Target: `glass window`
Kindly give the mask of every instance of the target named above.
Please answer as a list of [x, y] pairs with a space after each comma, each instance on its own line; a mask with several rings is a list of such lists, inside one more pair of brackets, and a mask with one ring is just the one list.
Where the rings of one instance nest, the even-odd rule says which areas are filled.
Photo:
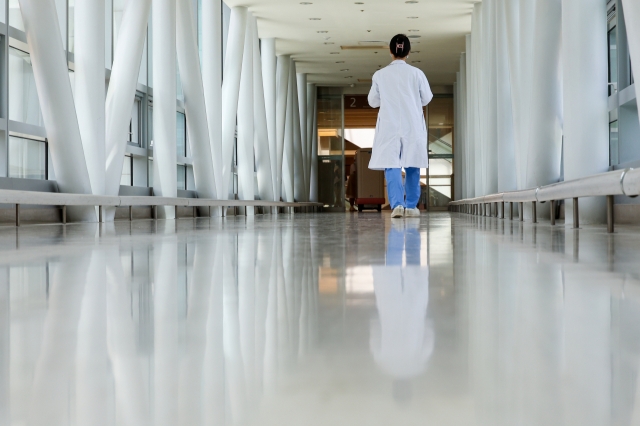
[[[617, 27], [615, 27], [608, 32], [609, 56], [608, 60], [609, 62], [609, 83], [613, 83], [617, 88], [618, 80], [618, 73], [617, 40]], [[614, 86], [609, 85], [609, 96], [613, 95], [615, 92]]]
[[22, 31], [24, 31], [24, 26], [20, 9], [19, 4], [19, 0], [9, 0], [9, 24], [13, 27]]
[[178, 112], [177, 111], [176, 116], [177, 121], [176, 126], [177, 132], [176, 137], [177, 155], [182, 157], [186, 157], [186, 119], [185, 114]]
[[133, 160], [132, 156], [126, 155], [124, 160], [121, 178], [121, 185], [126, 186], [133, 186], [132, 178], [133, 174], [132, 160]]
[[619, 164], [619, 140], [618, 125], [618, 121], [610, 122], [610, 165], [614, 166], [615, 165]]
[[[318, 91], [317, 107], [318, 111], [318, 150], [319, 154], [318, 173], [318, 191], [319, 201], [323, 203], [325, 208], [337, 211], [344, 211], [346, 189], [345, 184], [347, 179], [346, 172], [344, 151], [345, 147], [345, 140], [342, 136], [344, 127], [343, 122], [343, 93], [342, 88], [328, 87], [320, 87]], [[286, 193], [283, 189], [281, 198], [286, 199]]]
[[177, 189], [180, 190], [185, 190], [186, 188], [186, 166], [184, 165], [178, 165], [177, 168]]
[[69, 37], [68, 46], [68, 51], [72, 54], [75, 50], [75, 42], [74, 44], [75, 38], [75, 16], [74, 12], [75, 8], [75, 0], [68, 0], [68, 39]]
[[47, 153], [46, 155], [47, 146], [45, 142], [29, 139], [21, 138], [9, 136], [9, 177], [16, 178], [37, 179], [44, 180], [47, 178], [46, 173]]
[[9, 116], [10, 120], [22, 122], [38, 126], [44, 126], [40, 110], [39, 103], [31, 61], [29, 54], [14, 48], [9, 48], [9, 82], [11, 89], [9, 92]]
[[141, 106], [141, 101], [138, 99], [136, 99], [133, 106], [131, 119], [130, 123], [129, 132], [128, 142], [140, 146], [140, 122], [141, 114], [140, 116]]
[[149, 187], [153, 187], [153, 173], [154, 175], [153, 166], [153, 159], [149, 159], [148, 162], [148, 185]]

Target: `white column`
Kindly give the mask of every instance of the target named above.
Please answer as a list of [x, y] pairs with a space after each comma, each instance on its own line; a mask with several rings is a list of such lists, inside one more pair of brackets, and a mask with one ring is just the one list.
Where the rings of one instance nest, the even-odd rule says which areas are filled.
[[506, 7], [506, 3], [511, 0], [497, 0], [496, 7], [496, 57], [496, 88], [497, 100], [496, 104], [497, 112], [497, 148], [498, 192], [513, 191], [517, 189], [515, 147], [515, 139], [509, 61], [509, 54]]
[[151, 0], [127, 1], [124, 12], [117, 44], [114, 53], [114, 58], [106, 101], [106, 195], [118, 195], [119, 190], [126, 147], [127, 134], [129, 127], [144, 45]]
[[466, 171], [467, 175], [466, 183], [467, 193], [466, 197], [471, 198], [475, 197], [475, 167], [476, 169], [475, 157], [476, 141], [474, 129], [475, 113], [475, 104], [474, 98], [475, 94], [474, 58], [472, 35], [466, 35], [465, 44], [466, 42], [466, 85], [467, 91], [466, 114], [466, 136], [467, 148], [465, 151], [465, 159], [467, 167]]
[[[154, 0], [152, 11], [153, 47], [153, 96], [154, 100], [153, 111], [154, 146], [153, 151], [153, 188], [155, 196], [172, 197], [177, 197], [177, 162], [176, 139], [176, 0]], [[161, 217], [169, 219], [175, 218], [175, 207], [166, 206], [158, 209]]]
[[460, 98], [459, 120], [460, 120], [459, 132], [456, 138], [456, 144], [460, 143], [460, 158], [454, 158], [454, 161], [459, 161], [461, 173], [460, 179], [461, 193], [461, 198], [468, 198], [468, 185], [467, 181], [469, 172], [467, 158], [468, 143], [467, 126], [467, 92], [466, 53], [462, 53], [460, 59], [460, 73], [459, 86], [458, 86], [460, 93], [459, 100]]
[[482, 27], [482, 3], [475, 3], [472, 18], [472, 30], [473, 70], [472, 74], [473, 84], [473, 102], [474, 120], [473, 125], [474, 145], [475, 179], [474, 183], [476, 196], [486, 195], [484, 188], [484, 172], [483, 151], [484, 147], [483, 142], [482, 124], [483, 114], [481, 101], [483, 84], [482, 77], [482, 54], [483, 56], [482, 43], [483, 36]]
[[176, 31], [177, 54], [184, 99], [187, 129], [193, 161], [193, 170], [196, 190], [200, 198], [217, 198], [209, 134], [199, 53], [197, 44], [196, 27], [193, 21], [194, 14], [191, 2], [187, 0], [177, 0]]
[[278, 165], [278, 148], [276, 126], [276, 71], [277, 67], [276, 52], [276, 44], [274, 38], [261, 39], [261, 52], [262, 70], [266, 115], [269, 143], [269, 149], [271, 161], [271, 168], [273, 184], [274, 198], [281, 192], [277, 189], [278, 181], [277, 173]]
[[[596, 0], [562, 0], [562, 44], [564, 143], [564, 180], [571, 180], [608, 171], [609, 163], [608, 104], [608, 67], [607, 22], [601, 17], [606, 16], [606, 3]], [[606, 215], [604, 199], [600, 197], [581, 200], [579, 212], [581, 223], [595, 223], [604, 222]], [[573, 205], [568, 201], [565, 205], [566, 224], [573, 224]]]
[[87, 164], [92, 194], [105, 194], [105, 97], [105, 0], [76, 0], [74, 9], [75, 21], [75, 99], [78, 122]]
[[[627, 33], [627, 37], [631, 59], [632, 62], [636, 64], [640, 64], [640, 3], [636, 0], [622, 0], [622, 2]], [[634, 66], [633, 71], [637, 97], [640, 100], [640, 66]]]
[[222, 46], [222, 0], [208, 0], [202, 2], [201, 10], [202, 16], [202, 67], [204, 94], [206, 105], [207, 120], [209, 128], [209, 135], [211, 146], [211, 153], [213, 160], [213, 169], [217, 196], [222, 199], [226, 198], [227, 190], [223, 190], [222, 167], [222, 66], [223, 59]]
[[457, 200], [461, 199], [462, 162], [458, 160], [461, 156], [460, 120], [460, 88], [460, 73], [456, 72], [456, 80], [454, 83], [454, 139], [453, 149], [454, 159], [453, 163], [454, 167], [454, 179], [453, 183], [454, 191], [452, 195], [452, 200]]
[[[276, 172], [278, 177], [276, 199], [287, 199], [286, 194], [282, 194], [284, 183], [288, 178], [285, 174], [285, 167], [286, 163], [285, 152], [285, 140], [287, 135], [292, 136], [292, 132], [289, 132], [287, 126], [287, 112], [289, 100], [289, 94], [290, 80], [289, 76], [291, 69], [291, 60], [289, 55], [284, 55], [277, 58], [277, 105], [276, 112], [277, 156], [278, 163]], [[293, 195], [293, 191], [291, 187], [291, 198]]]
[[493, 194], [498, 192], [498, 172], [497, 113], [497, 102], [496, 91], [497, 87], [495, 54], [496, 14], [495, 0], [483, 0], [482, 5], [482, 68], [481, 75], [482, 81], [480, 85], [482, 98], [481, 107], [482, 120], [481, 120], [483, 155], [483, 162], [484, 194]]
[[[263, 74], [259, 38], [256, 18], [252, 16], [250, 22], [252, 27], [253, 41], [253, 87], [254, 91], [253, 95], [254, 99], [254, 147], [257, 177], [258, 193], [261, 200], [274, 200], [274, 186], [270, 150], [270, 139], [265, 99], [265, 86], [263, 80]], [[271, 114], [275, 120], [275, 105], [272, 109]], [[272, 84], [275, 86], [275, 74]], [[275, 133], [275, 125], [273, 125], [273, 130]], [[275, 89], [272, 94], [275, 95]], [[275, 96], [273, 100], [275, 103]]]
[[293, 113], [294, 159], [294, 197], [295, 201], [304, 201], [306, 194], [306, 188], [304, 164], [303, 159], [304, 155], [301, 128], [300, 106], [301, 101], [297, 83], [296, 63], [292, 63], [292, 70], [291, 74], [293, 91]]
[[[27, 39], [31, 54], [32, 67], [42, 114], [49, 142], [49, 146], [58, 186], [61, 192], [91, 194], [91, 186], [78, 123], [75, 112], [75, 105], [69, 78], [67, 65], [55, 7], [53, 0], [19, 0]], [[96, 216], [94, 208], [78, 208], [68, 209], [68, 214], [71, 220], [96, 221]]]
[[298, 102], [300, 122], [300, 127], [302, 155], [302, 166], [304, 182], [304, 189], [302, 201], [308, 201], [309, 189], [309, 166], [308, 161], [309, 153], [308, 151], [310, 147], [308, 139], [307, 122], [308, 124], [307, 110], [308, 106], [307, 97], [307, 73], [297, 73], [297, 82]]
[[295, 67], [292, 59], [289, 59], [290, 66], [290, 71], [288, 75], [287, 87], [286, 116], [284, 126], [284, 155], [282, 171], [283, 179], [283, 188], [285, 192], [285, 201], [292, 202], [295, 200], [294, 186], [295, 166], [295, 151], [294, 146], [295, 142], [294, 129], [294, 107], [296, 107], [294, 99], [295, 95]]
[[222, 152], [223, 192], [218, 194], [221, 199], [228, 199], [230, 191], [230, 182], [232, 174], [232, 164], [235, 136], [241, 73], [243, 57], [243, 53], [247, 15], [247, 9], [243, 7], [233, 7], [231, 11], [227, 47], [224, 64], [224, 79], [222, 89]]
[[[562, 137], [562, 86], [561, 81], [560, 58], [562, 13], [561, 0], [537, 0], [534, 13], [533, 43], [532, 60], [531, 91], [530, 102], [527, 116], [530, 120], [527, 133], [529, 137], [526, 156], [526, 176], [525, 187], [530, 188], [550, 184], [558, 181], [560, 174], [560, 160]], [[543, 208], [549, 204], [542, 204]]]
[[[253, 34], [251, 22], [251, 14], [248, 12], [246, 30], [244, 41], [243, 54], [239, 92], [239, 97], [237, 113], [237, 162], [238, 184], [238, 195], [240, 200], [255, 200], [254, 175], [254, 168], [255, 168], [253, 147], [254, 137], [254, 109], [253, 66]], [[254, 209], [248, 208], [246, 214], [253, 213]]]
[[309, 200], [313, 202], [318, 202], [318, 148], [317, 113], [317, 89], [315, 84], [308, 84], [309, 92], [309, 102], [312, 108], [309, 108], [311, 117], [310, 134], [311, 151], [310, 158], [310, 195]]

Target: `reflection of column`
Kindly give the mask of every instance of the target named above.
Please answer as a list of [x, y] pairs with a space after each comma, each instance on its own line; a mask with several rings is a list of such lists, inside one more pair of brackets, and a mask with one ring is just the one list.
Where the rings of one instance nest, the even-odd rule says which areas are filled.
[[287, 336], [286, 345], [283, 349], [286, 356], [285, 360], [290, 361], [294, 351], [297, 347], [297, 322], [298, 318], [297, 313], [297, 305], [296, 292], [299, 285], [299, 274], [297, 273], [299, 268], [299, 263], [295, 261], [294, 233], [293, 228], [287, 227], [283, 232], [282, 242], [283, 264], [284, 293], [286, 308], [286, 328]]
[[[216, 261], [214, 244], [209, 241], [196, 240], [193, 269], [189, 291], [188, 307], [186, 323], [186, 352], [180, 368], [181, 373], [180, 382], [180, 420], [179, 424], [196, 426], [206, 424], [219, 424], [212, 422], [204, 423], [204, 415], [211, 400], [202, 398], [206, 391], [204, 386], [208, 378], [205, 374], [205, 349], [209, 342], [207, 331], [208, 318], [212, 315], [210, 308], [212, 288], [212, 277], [216, 277], [214, 267]], [[207, 358], [206, 363], [211, 362]]]
[[[165, 197], [177, 197], [176, 112], [176, 0], [154, 0], [152, 11], [153, 53], [153, 127], [154, 131], [153, 166], [153, 187], [154, 195]], [[159, 207], [160, 217], [170, 219], [175, 218], [175, 209], [169, 206]]]
[[216, 185], [213, 172], [213, 165], [203, 86], [202, 74], [200, 68], [200, 58], [197, 44], [196, 27], [193, 21], [194, 12], [190, 1], [177, 1], [176, 28], [177, 55], [181, 81], [184, 94], [184, 104], [186, 116], [187, 132], [189, 136], [189, 143], [193, 160], [193, 168], [195, 188], [200, 198], [216, 198]]
[[[253, 27], [251, 23], [251, 13], [247, 17], [247, 23], [245, 27], [244, 46], [243, 51], [237, 115], [237, 163], [238, 185], [238, 197], [242, 200], [255, 200], [255, 194], [254, 184], [255, 180], [254, 173], [255, 168], [254, 151], [254, 101], [253, 74], [254, 70], [253, 63]], [[254, 208], [246, 208], [247, 215], [253, 214]]]
[[243, 360], [247, 400], [250, 406], [254, 406], [256, 399], [256, 390], [255, 382], [256, 378], [255, 369], [256, 339], [256, 306], [255, 301], [256, 297], [255, 242], [255, 234], [253, 230], [249, 230], [238, 235], [238, 301], [239, 333], [242, 362]]
[[282, 190], [285, 185], [285, 180], [289, 181], [288, 173], [285, 177], [285, 165], [287, 161], [285, 154], [286, 141], [291, 135], [287, 126], [287, 116], [289, 96], [289, 85], [290, 81], [289, 74], [291, 70], [291, 60], [289, 55], [284, 55], [277, 58], [277, 95], [276, 118], [277, 157], [278, 164], [276, 172], [278, 179], [276, 187], [276, 199], [284, 198], [288, 200], [286, 193], [282, 195]]
[[289, 329], [289, 305], [287, 295], [287, 282], [290, 276], [288, 269], [289, 263], [285, 254], [291, 254], [289, 250], [284, 249], [285, 245], [290, 246], [290, 241], [284, 242], [289, 239], [284, 235], [285, 230], [281, 228], [277, 230], [276, 260], [277, 274], [277, 297], [274, 304], [277, 311], [277, 342], [278, 347], [275, 354], [277, 365], [279, 369], [283, 366], [289, 364], [288, 349], [291, 341]]
[[204, 408], [204, 425], [225, 425], [225, 365], [223, 339], [223, 277], [224, 272], [223, 265], [224, 251], [229, 249], [227, 238], [218, 237], [216, 243], [204, 241], [199, 241], [197, 249], [213, 268], [208, 278], [212, 281], [209, 299], [209, 306], [206, 330], [205, 362], [203, 372], [203, 378], [205, 385], [203, 394]]
[[115, 393], [115, 404], [117, 408], [119, 422], [126, 426], [149, 425], [149, 400], [148, 387], [144, 383], [142, 363], [138, 356], [138, 342], [135, 327], [131, 313], [131, 300], [130, 287], [126, 285], [124, 273], [120, 260], [119, 251], [117, 247], [107, 253], [107, 345], [112, 368]]
[[178, 390], [179, 380], [177, 370], [179, 366], [178, 357], [178, 317], [177, 266], [177, 243], [174, 237], [164, 237], [168, 239], [154, 246], [154, 382], [154, 420], [156, 425], [162, 425], [173, 426], [178, 424]]
[[11, 426], [10, 403], [10, 371], [11, 367], [10, 358], [11, 353], [10, 342], [10, 331], [11, 327], [10, 320], [10, 297], [9, 274], [9, 267], [5, 266], [0, 267], [0, 426]]
[[282, 255], [281, 246], [280, 229], [274, 228], [272, 236], [272, 258], [268, 286], [267, 313], [266, 311], [265, 328], [264, 367], [264, 389], [269, 390], [274, 388], [277, 375], [278, 363], [278, 353], [279, 345], [278, 341], [279, 311], [278, 301], [279, 291], [279, 279], [282, 269]]
[[247, 9], [243, 7], [232, 7], [228, 35], [227, 47], [224, 64], [224, 79], [222, 89], [222, 100], [223, 104], [222, 115], [222, 171], [223, 175], [222, 192], [218, 194], [221, 199], [228, 199], [230, 191], [230, 183], [232, 171], [232, 156], [235, 143], [236, 119], [237, 115], [243, 54], [247, 16]]
[[[263, 75], [261, 57], [256, 17], [252, 15], [250, 20], [250, 24], [252, 28], [253, 56], [253, 74], [254, 124], [255, 128], [254, 135], [254, 142], [255, 158], [257, 177], [258, 193], [261, 200], [274, 200], [274, 184], [270, 152], [270, 138], [265, 100], [265, 86], [263, 80]], [[268, 113], [275, 119], [275, 97], [273, 97], [274, 105], [269, 107], [274, 109]], [[271, 87], [275, 85], [275, 74], [273, 81], [269, 82]], [[271, 129], [275, 132], [274, 122]], [[272, 141], [275, 143], [275, 134]], [[272, 95], [275, 96], [275, 89]]]
[[260, 231], [257, 236], [255, 279], [256, 286], [255, 287], [256, 303], [255, 308], [255, 357], [253, 361], [255, 364], [255, 385], [258, 392], [262, 393], [264, 386], [265, 371], [267, 356], [266, 357], [267, 336], [270, 317], [268, 315], [271, 288], [274, 277], [272, 274], [273, 269], [272, 264], [274, 260], [273, 253], [273, 232], [269, 231]]
[[90, 255], [69, 258], [51, 265], [52, 277], [48, 301], [48, 310], [44, 324], [41, 349], [35, 369], [28, 423], [34, 426], [70, 423], [68, 407], [70, 398], [68, 382], [73, 377], [72, 369], [75, 358], [78, 326], [82, 305], [83, 295], [87, 279], [88, 266], [91, 259]]
[[[609, 163], [608, 102], [607, 85], [608, 81], [607, 30], [607, 23], [602, 17], [606, 15], [606, 3], [595, 0], [562, 0], [562, 18], [563, 120], [564, 180], [572, 180], [608, 171]], [[606, 215], [604, 197], [580, 199], [580, 223], [604, 223]], [[573, 224], [573, 203], [567, 202], [565, 206], [566, 224]]]
[[113, 64], [106, 101], [106, 194], [118, 196], [126, 147], [127, 134], [131, 117], [131, 111], [134, 100], [147, 29], [151, 0], [127, 1], [119, 32], [118, 42], [115, 47]]
[[222, 106], [222, 0], [209, 0], [201, 3], [202, 21], [202, 67], [204, 94], [206, 103], [207, 122], [208, 122], [217, 195], [222, 199], [226, 198], [228, 191], [222, 185]]
[[269, 150], [271, 161], [271, 169], [274, 192], [274, 197], [281, 192], [277, 189], [278, 181], [278, 159], [277, 161], [278, 146], [276, 132], [276, 57], [276, 43], [274, 38], [261, 39], [260, 51], [262, 63], [262, 76], [264, 90], [266, 117], [268, 132], [269, 146]]
[[77, 117], [92, 190], [92, 194], [105, 194], [105, 188], [105, 17], [105, 0], [76, 0], [74, 9], [75, 22], [75, 97]]
[[[50, 151], [58, 186], [61, 192], [91, 194], [91, 186], [78, 123], [73, 96], [68, 73], [68, 68], [55, 5], [53, 0], [20, 0], [20, 7], [31, 56], [30, 56], [43, 119], [46, 128]], [[68, 218], [75, 220], [96, 221], [96, 215], [93, 207], [76, 207], [67, 209]]]
[[91, 257], [79, 322], [78, 333], [76, 373], [76, 425], [107, 425], [107, 347], [106, 324], [106, 260], [104, 251], [95, 250]]

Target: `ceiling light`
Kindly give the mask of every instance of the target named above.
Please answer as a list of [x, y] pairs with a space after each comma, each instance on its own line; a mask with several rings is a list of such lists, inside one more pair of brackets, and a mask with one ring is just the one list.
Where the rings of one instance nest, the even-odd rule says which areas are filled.
[[323, 44], [328, 45], [332, 45], [336, 43], [332, 42], [326, 42]]
[[338, 54], [341, 52], [330, 52], [330, 54]]
[[340, 71], [342, 72], [349, 71], [349, 69], [341, 69]]
[[412, 61], [412, 63], [419, 63], [422, 61], [418, 60], [416, 61]]
[[336, 65], [337, 64], [345, 63], [345, 61], [336, 61]]
[[320, 18], [309, 18], [309, 20], [314, 21], [319, 21], [322, 19]]
[[346, 76], [348, 77], [344, 77], [347, 79], [353, 78], [353, 76]]
[[301, 5], [310, 5], [314, 3], [311, 2], [300, 2]]
[[410, 35], [412, 36], [408, 36], [408, 38], [412, 39], [416, 39], [422, 37], [419, 35]]
[[413, 16], [409, 17], [406, 18], [410, 19], [418, 19], [418, 17], [416, 16]]
[[418, 54], [421, 52], [419, 51], [412, 51], [410, 53], [414, 54]]
[[418, 32], [421, 30], [415, 29], [412, 29], [408, 30], [408, 32]]
[[405, 1], [406, 4], [416, 4], [419, 2], [415, 0], [408, 0], [410, 1]]
[[321, 34], [328, 33], [328, 31], [317, 31], [317, 33]]
[[353, 4], [362, 5], [365, 3], [361, 2], [356, 2]]

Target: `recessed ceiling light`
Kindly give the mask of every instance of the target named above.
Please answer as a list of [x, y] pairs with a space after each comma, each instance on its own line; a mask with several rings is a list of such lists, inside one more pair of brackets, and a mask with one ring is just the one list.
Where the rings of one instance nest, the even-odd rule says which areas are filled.
[[353, 76], [348, 76], [344, 78], [347, 78], [345, 79], [353, 78]]
[[408, 32], [418, 32], [421, 30], [415, 29], [412, 29], [408, 30]]
[[416, 16], [413, 16], [409, 17], [406, 18], [410, 19], [418, 19], [418, 17]]
[[314, 3], [311, 2], [300, 2], [301, 5], [310, 5]]
[[353, 4], [361, 5], [365, 3], [362, 2], [356, 2]]
[[336, 43], [333, 42], [324, 42], [325, 45], [332, 45]]
[[317, 31], [317, 33], [324, 34], [324, 33], [328, 33], [328, 31]]
[[342, 72], [349, 71], [349, 69], [341, 69], [340, 71]]
[[330, 54], [338, 54], [341, 52], [330, 52]]
[[409, 36], [408, 37], [408, 38], [415, 39], [422, 37], [419, 35], [411, 35]]
[[418, 63], [422, 62], [419, 60], [417, 61], [412, 61], [412, 63]]
[[408, 0], [410, 1], [405, 1], [406, 4], [415, 4], [419, 2], [415, 0]]
[[336, 61], [336, 65], [337, 64], [345, 63], [345, 61]]
[[421, 52], [419, 51], [411, 51], [412, 54], [418, 54]]
[[320, 18], [309, 18], [309, 20], [315, 21], [319, 21], [322, 19]]

